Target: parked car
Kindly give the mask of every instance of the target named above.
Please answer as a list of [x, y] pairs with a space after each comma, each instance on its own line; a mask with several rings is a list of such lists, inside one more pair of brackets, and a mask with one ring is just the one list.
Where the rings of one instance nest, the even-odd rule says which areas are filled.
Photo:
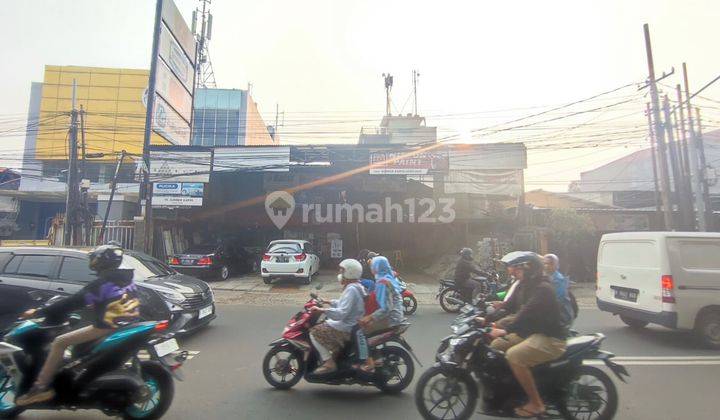
[[184, 252], [168, 256], [168, 264], [175, 270], [201, 278], [218, 278], [222, 280], [227, 280], [234, 274], [239, 274], [257, 271], [258, 259], [243, 247], [232, 243], [223, 243], [219, 245], [198, 245], [192, 246]]
[[311, 245], [308, 241], [300, 240], [278, 240], [270, 242], [266, 252], [263, 256], [261, 264], [261, 276], [266, 284], [270, 284], [274, 278], [300, 278], [304, 284], [310, 284], [314, 275], [319, 271], [320, 263], [320, 259], [314, 252]]
[[[87, 253], [81, 250], [65, 248], [0, 248], [0, 326], [6, 326], [15, 319], [24, 310], [38, 306], [37, 295], [42, 301], [57, 295], [68, 295], [76, 292], [97, 277], [88, 267]], [[127, 250], [121, 267], [134, 269], [134, 280], [138, 285], [138, 291], [141, 302], [141, 314], [148, 320], [171, 320], [170, 330], [177, 333], [187, 333], [206, 325], [216, 318], [213, 292], [205, 282], [189, 276], [178, 273], [159, 260], [142, 253]]]
[[598, 249], [598, 278], [596, 296], [599, 309], [619, 316], [624, 323], [634, 328], [643, 328], [650, 322], [673, 329], [692, 330], [708, 346], [720, 349], [720, 233], [676, 232], [626, 232], [603, 235]]

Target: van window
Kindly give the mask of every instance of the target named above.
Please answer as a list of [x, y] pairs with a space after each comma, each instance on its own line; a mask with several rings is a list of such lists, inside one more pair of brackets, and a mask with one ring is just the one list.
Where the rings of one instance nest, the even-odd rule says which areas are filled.
[[720, 243], [716, 242], [702, 241], [681, 241], [678, 248], [679, 250], [680, 262], [683, 268], [687, 269], [710, 270], [720, 270]]
[[601, 249], [601, 265], [628, 267], [657, 267], [659, 264], [656, 244], [653, 242], [608, 242], [604, 243]]

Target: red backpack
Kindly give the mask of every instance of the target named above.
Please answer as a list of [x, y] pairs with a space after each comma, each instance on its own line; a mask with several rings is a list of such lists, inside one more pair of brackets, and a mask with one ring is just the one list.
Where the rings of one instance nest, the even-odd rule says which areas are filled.
[[[378, 303], [375, 290], [369, 294], [365, 299], [365, 315], [369, 315], [375, 312], [380, 307]], [[387, 279], [376, 280], [376, 287], [379, 282], [383, 282], [386, 287], [393, 287]]]

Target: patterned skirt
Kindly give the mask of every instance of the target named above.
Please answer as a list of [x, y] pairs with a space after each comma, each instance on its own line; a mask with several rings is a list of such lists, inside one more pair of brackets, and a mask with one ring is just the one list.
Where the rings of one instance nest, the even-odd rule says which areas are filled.
[[350, 339], [351, 337], [350, 333], [337, 330], [329, 326], [325, 323], [322, 323], [313, 327], [310, 332], [315, 339], [335, 357], [338, 353]]

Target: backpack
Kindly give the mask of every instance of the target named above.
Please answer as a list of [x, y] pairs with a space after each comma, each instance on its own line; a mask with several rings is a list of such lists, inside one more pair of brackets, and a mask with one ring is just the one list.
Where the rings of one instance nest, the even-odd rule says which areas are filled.
[[[365, 299], [365, 316], [369, 315], [373, 313], [380, 308], [378, 301], [377, 303], [376, 291], [374, 290], [368, 294]], [[388, 280], [382, 279], [375, 282], [382, 282], [388, 287], [392, 287]]]

